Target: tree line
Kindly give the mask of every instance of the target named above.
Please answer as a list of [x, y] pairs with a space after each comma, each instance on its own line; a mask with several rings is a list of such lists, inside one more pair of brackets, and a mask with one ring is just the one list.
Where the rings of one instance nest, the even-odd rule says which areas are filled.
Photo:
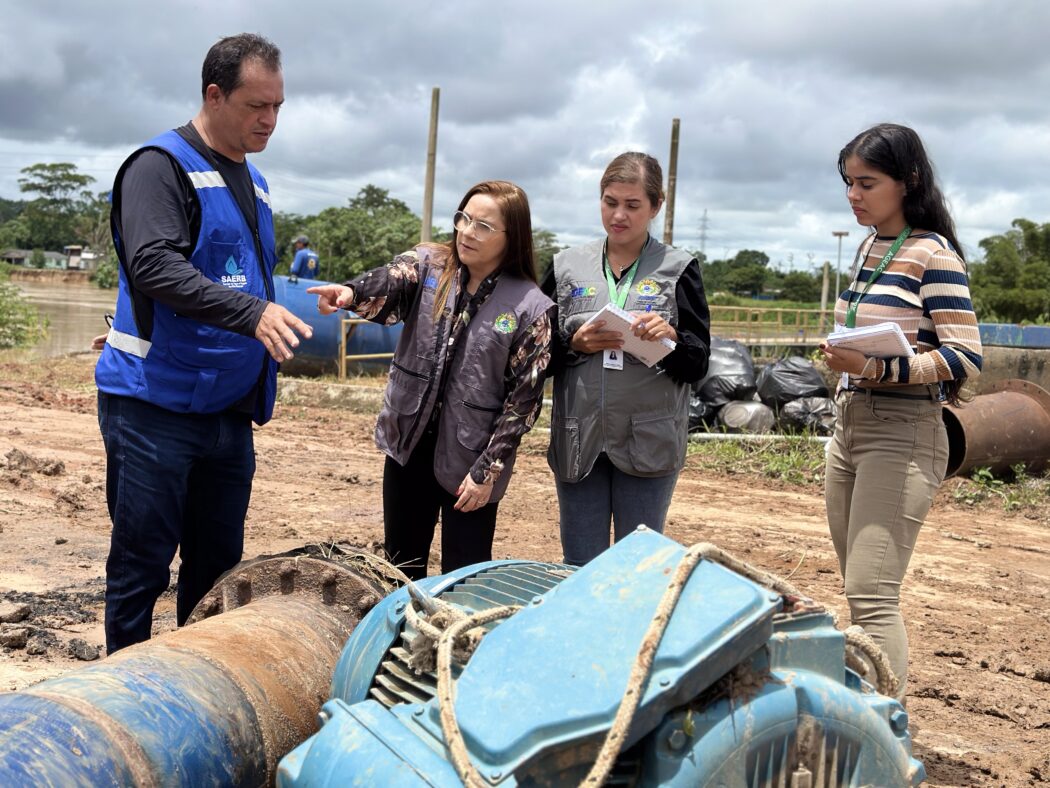
[[[0, 250], [15, 249], [35, 250], [30, 262], [43, 266], [43, 250], [56, 251], [77, 243], [98, 254], [97, 283], [107, 288], [116, 284], [116, 262], [109, 226], [109, 192], [92, 192], [90, 188], [95, 179], [78, 171], [71, 163], [43, 163], [24, 168], [18, 181], [21, 191], [33, 197], [25, 200], [0, 199]], [[342, 207], [329, 207], [312, 216], [276, 211], [274, 218], [279, 273], [287, 273], [294, 253], [293, 239], [302, 234], [308, 235], [321, 260], [323, 278], [342, 282], [386, 262], [420, 242], [421, 221], [402, 200], [391, 197], [388, 191], [369, 183]], [[536, 228], [533, 233], [537, 262], [541, 276], [561, 248], [553, 232]], [[431, 237], [437, 242], [451, 239], [451, 231], [434, 226]]]
[[[70, 244], [81, 244], [101, 256], [97, 280], [102, 287], [115, 285], [116, 263], [110, 238], [108, 192], [93, 192], [94, 179], [69, 163], [39, 163], [22, 169], [19, 186], [29, 199], [13, 200], [0, 198], [0, 249], [59, 250]], [[419, 242], [421, 221], [404, 202], [391, 196], [388, 191], [369, 183], [344, 205], [326, 208], [314, 215], [275, 212], [276, 245], [280, 261], [277, 272], [286, 274], [292, 257], [294, 237], [305, 233], [320, 256], [323, 279], [340, 282], [384, 263]], [[1017, 218], [1008, 231], [980, 240], [983, 260], [968, 262], [973, 300], [979, 319], [985, 322], [1021, 322], [1050, 323], [1050, 224]], [[815, 305], [820, 301], [823, 271], [811, 261], [808, 270], [780, 271], [770, 265], [770, 258], [762, 251], [746, 249], [727, 259], [709, 259], [700, 252], [693, 252], [701, 260], [705, 287], [715, 304], [736, 298], [768, 298]], [[551, 230], [535, 229], [534, 236], [538, 270], [542, 277], [561, 245]], [[434, 226], [432, 236], [437, 242], [450, 239], [450, 230]], [[33, 257], [42, 265], [42, 254]]]

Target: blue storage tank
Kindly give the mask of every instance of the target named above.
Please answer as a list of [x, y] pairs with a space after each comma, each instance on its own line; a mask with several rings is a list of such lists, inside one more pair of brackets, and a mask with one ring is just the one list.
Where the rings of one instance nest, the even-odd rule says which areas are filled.
[[[324, 316], [317, 311], [317, 296], [305, 292], [309, 287], [332, 283], [324, 281], [299, 279], [293, 282], [288, 276], [279, 275], [274, 277], [275, 301], [286, 308], [313, 328], [313, 337], [301, 343], [292, 360], [281, 365], [282, 372], [295, 375], [335, 374], [338, 370], [342, 319], [354, 314], [343, 311]], [[394, 352], [402, 330], [402, 323], [391, 326], [366, 323], [348, 327], [347, 355], [357, 355]], [[389, 358], [348, 363], [347, 370], [352, 373], [381, 374], [389, 370]]]
[[1042, 325], [1028, 325], [989, 323], [979, 323], [981, 340], [984, 345], [1027, 348], [1032, 349], [1043, 349], [1050, 348], [1050, 326]]

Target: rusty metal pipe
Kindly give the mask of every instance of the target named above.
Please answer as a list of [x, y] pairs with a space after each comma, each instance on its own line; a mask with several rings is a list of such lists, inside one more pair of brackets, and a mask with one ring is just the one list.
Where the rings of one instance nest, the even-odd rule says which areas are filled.
[[962, 407], [946, 406], [942, 412], [948, 435], [949, 449], [947, 476], [963, 474], [978, 467], [988, 467], [994, 472], [1002, 472], [1019, 463], [1024, 464], [1029, 472], [1042, 471], [1050, 460], [1050, 393], [1030, 381], [1014, 379], [1000, 382]]
[[371, 578], [334, 562], [298, 555], [245, 562], [226, 576], [195, 610], [191, 626], [118, 652], [100, 663], [0, 697], [0, 785], [271, 785], [279, 759], [317, 730], [317, 714], [328, 696], [332, 673], [346, 639], [363, 615], [382, 597], [385, 589]]

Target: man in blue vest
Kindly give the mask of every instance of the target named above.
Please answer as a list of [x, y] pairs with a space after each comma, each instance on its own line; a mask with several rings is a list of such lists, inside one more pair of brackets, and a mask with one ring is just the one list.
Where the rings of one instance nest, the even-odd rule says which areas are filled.
[[160, 134], [129, 157], [117, 174], [112, 194], [111, 230], [120, 263], [116, 314], [96, 368], [99, 421], [107, 456], [107, 501], [113, 527], [107, 566], [105, 628], [108, 653], [150, 638], [154, 603], [170, 582], [169, 566], [179, 550], [177, 621], [180, 626], [217, 578], [241, 559], [244, 523], [255, 469], [252, 421], [262, 425], [272, 417], [278, 363], [291, 358], [300, 336], [310, 338], [311, 328], [274, 301], [272, 272], [277, 259], [268, 183], [245, 156], [265, 150], [284, 99], [279, 48], [260, 36], [243, 34], [221, 39], [207, 54], [202, 70], [202, 106], [197, 116], [183, 127]]
[[290, 279], [294, 282], [299, 278], [311, 280], [316, 279], [319, 274], [319, 257], [316, 251], [309, 247], [309, 240], [307, 236], [301, 235], [294, 240], [295, 255], [290, 268]]

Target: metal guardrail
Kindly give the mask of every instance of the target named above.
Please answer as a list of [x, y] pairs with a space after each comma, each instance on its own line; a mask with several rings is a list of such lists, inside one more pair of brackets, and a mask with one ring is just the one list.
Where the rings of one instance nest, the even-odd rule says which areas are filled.
[[711, 306], [711, 332], [719, 337], [736, 340], [746, 345], [817, 346], [833, 328], [834, 319], [832, 310], [721, 306]]
[[347, 356], [347, 346], [349, 338], [358, 325], [370, 322], [362, 318], [342, 318], [341, 323], [339, 359], [339, 369], [338, 374], [340, 381], [347, 377], [347, 362], [384, 359], [392, 359], [395, 354], [391, 353], [352, 354]]

